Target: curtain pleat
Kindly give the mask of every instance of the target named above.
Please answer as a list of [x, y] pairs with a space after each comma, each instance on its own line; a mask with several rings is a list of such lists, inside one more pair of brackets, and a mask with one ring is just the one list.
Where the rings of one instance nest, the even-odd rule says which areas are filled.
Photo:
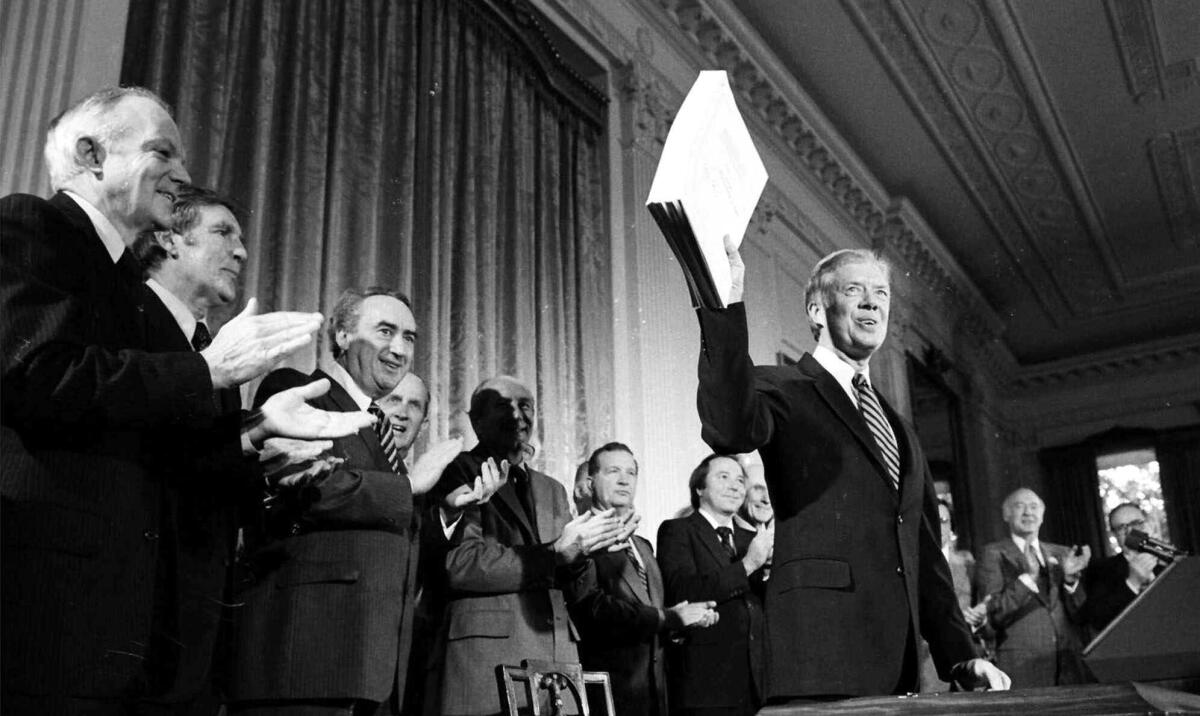
[[[434, 398], [430, 419], [434, 438], [447, 435], [450, 413], [467, 407], [470, 390], [483, 378], [506, 372], [526, 381], [539, 401], [541, 449], [534, 463], [567, 481], [592, 438], [607, 440], [611, 429], [612, 367], [610, 244], [604, 227], [602, 126], [557, 98], [520, 40], [493, 19], [484, 3], [449, 0], [132, 0], [121, 81], [151, 87], [174, 106], [194, 180], [230, 195], [249, 211], [244, 227], [249, 255], [242, 296], [257, 296], [263, 309], [325, 310], [345, 287], [384, 284], [410, 293], [420, 329], [414, 372], [426, 379]], [[313, 368], [314, 349], [290, 360], [299, 369]]]
[[1193, 552], [1200, 550], [1200, 426], [1163, 432], [1156, 442], [1156, 452], [1160, 467], [1160, 476], [1171, 537], [1177, 547]]
[[1096, 559], [1106, 554], [1107, 535], [1096, 467], [1096, 450], [1092, 444], [1086, 444], [1042, 450], [1040, 455], [1045, 481], [1044, 501], [1046, 505], [1042, 536], [1045, 540], [1070, 545], [1089, 545]]

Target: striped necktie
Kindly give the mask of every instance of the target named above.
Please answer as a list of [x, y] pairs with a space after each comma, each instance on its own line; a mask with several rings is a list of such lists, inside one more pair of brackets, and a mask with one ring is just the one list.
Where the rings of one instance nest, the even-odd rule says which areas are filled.
[[636, 546], [631, 538], [627, 543], [627, 554], [628, 558], [636, 572], [641, 583], [648, 596], [649, 594], [649, 586], [648, 575], [644, 566], [636, 552]]
[[897, 440], [889, 423], [886, 418], [876, 395], [863, 373], [856, 373], [852, 381], [859, 401], [860, 410], [880, 450], [894, 489], [899, 489], [900, 464]]
[[371, 401], [367, 412], [376, 418], [375, 431], [388, 462], [393, 472], [400, 475], [400, 461], [394, 438], [390, 420], [386, 417], [377, 403]]

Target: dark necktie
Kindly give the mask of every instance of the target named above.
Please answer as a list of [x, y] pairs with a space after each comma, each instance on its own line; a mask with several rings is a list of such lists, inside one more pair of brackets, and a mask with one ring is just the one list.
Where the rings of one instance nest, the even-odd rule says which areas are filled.
[[521, 466], [510, 466], [508, 475], [508, 479], [512, 484], [517, 497], [524, 511], [529, 524], [536, 529], [535, 509], [532, 502], [530, 479], [528, 474]]
[[736, 548], [733, 541], [733, 532], [731, 528], [727, 526], [716, 527], [716, 531], [721, 542], [728, 554], [731, 562], [736, 558]]
[[367, 411], [376, 418], [375, 431], [392, 472], [400, 474], [400, 461], [397, 449], [395, 445], [391, 422], [385, 415], [377, 403], [371, 402]]
[[881, 452], [888, 474], [895, 489], [899, 489], [900, 462], [897, 441], [890, 425], [886, 418], [876, 395], [862, 373], [856, 373], [852, 382], [859, 400], [860, 410]]
[[212, 341], [211, 335], [206, 325], [203, 321], [198, 321], [191, 339], [191, 344], [195, 351], [199, 352], [202, 351], [210, 345]]
[[134, 256], [131, 250], [127, 248], [118, 259], [116, 265], [123, 278], [124, 278], [131, 284], [141, 284], [144, 280], [144, 275], [141, 265]]

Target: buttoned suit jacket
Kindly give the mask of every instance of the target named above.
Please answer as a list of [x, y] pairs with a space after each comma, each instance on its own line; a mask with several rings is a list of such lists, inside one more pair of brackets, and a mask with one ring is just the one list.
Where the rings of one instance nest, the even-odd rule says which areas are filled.
[[1062, 563], [1071, 548], [1042, 541], [1041, 545], [1049, 587], [1044, 593], [1031, 591], [1018, 577], [1025, 572], [1025, 558], [1010, 537], [984, 546], [976, 572], [977, 594], [982, 598], [990, 595], [987, 618], [996, 638], [996, 664], [1011, 677], [1013, 689], [1079, 683], [1086, 679], [1079, 655], [1081, 647], [1075, 620], [1087, 594], [1081, 583], [1071, 595], [1065, 590]]
[[[808, 353], [794, 367], [754, 367], [749, 357], [744, 304], [738, 303], [721, 310], [698, 309], [702, 334], [698, 397], [703, 439], [719, 453], [761, 452], [775, 515], [774, 561], [765, 596], [767, 647], [766, 698], [827, 694], [853, 696], [891, 693], [898, 685], [914, 691], [917, 686], [915, 654], [906, 647], [909, 630], [926, 638], [940, 676], [948, 679], [951, 666], [974, 657], [970, 634], [955, 599], [951, 578], [932, 526], [939, 524], [932, 482], [914, 430], [881, 397], [880, 402], [896, 434], [900, 455], [900, 490], [893, 489], [878, 446], [855, 404], [833, 377]], [[902, 669], [913, 675], [910, 683], [900, 684]]]
[[[403, 702], [410, 649], [420, 532], [409, 478], [392, 472], [373, 427], [367, 426], [351, 436], [334, 440], [334, 454], [346, 462], [304, 490], [282, 490], [283, 505], [247, 533], [249, 583], [240, 596], [232, 689], [234, 700], [359, 699], [383, 702], [391, 696], [394, 684]], [[289, 368], [270, 373], [256, 393], [255, 404], [282, 390], [330, 376], [318, 370], [308, 377]], [[333, 412], [358, 412], [359, 407], [341, 385], [330, 378], [330, 392], [309, 401], [314, 407]]]
[[714, 626], [684, 631], [681, 644], [671, 646], [669, 658], [670, 699], [673, 709], [737, 707], [760, 703], [763, 653], [762, 571], [748, 577], [740, 559], [746, 552], [756, 533], [735, 524], [733, 539], [737, 556], [733, 561], [711, 524], [697, 511], [687, 516], [664, 521], [659, 527], [658, 544], [666, 603], [716, 601], [719, 618]]
[[[642, 560], [646, 574], [646, 585], [640, 578], [627, 550], [600, 553], [594, 556], [597, 586], [601, 597], [572, 607], [570, 613], [581, 634], [579, 646], [581, 664], [585, 670], [609, 672], [614, 703], [617, 714], [633, 716], [667, 716], [667, 687], [663, 654], [664, 627], [660, 612], [664, 605], [664, 587], [661, 573], [649, 541], [634, 535], [632, 542]], [[592, 704], [593, 712], [600, 713], [597, 702]]]
[[1134, 600], [1137, 596], [1126, 583], [1129, 577], [1129, 563], [1123, 554], [1119, 553], [1100, 560], [1092, 561], [1085, 570], [1083, 577], [1083, 583], [1086, 590], [1086, 600], [1083, 606], [1084, 621], [1090, 630], [1090, 636], [1094, 638]]
[[[495, 668], [502, 663], [518, 666], [524, 658], [579, 663], [578, 633], [568, 614], [568, 604], [595, 589], [595, 570], [589, 559], [574, 567], [558, 567], [551, 545], [571, 518], [566, 489], [551, 477], [527, 467], [536, 525], [528, 519], [510, 479], [486, 504], [466, 508], [456, 526], [445, 559], [449, 600], [443, 620], [439, 653], [444, 655], [441, 683], [440, 712], [447, 715], [499, 713], [500, 707]], [[439, 481], [435, 494], [441, 495], [473, 482], [487, 456], [481, 445], [456, 457]]]
[[206, 362], [195, 352], [159, 353], [144, 317], [140, 270], [114, 264], [85, 211], [61, 192], [48, 200], [17, 194], [0, 199], [0, 344], [3, 356], [0, 480], [3, 565], [0, 647], [4, 691], [28, 694], [135, 700], [157, 696], [154, 689], [166, 680], [149, 649], [154, 640], [154, 610], [176, 608], [170, 595], [156, 594], [155, 585], [165, 549], [159, 536], [172, 519], [179, 498], [176, 486], [154, 471], [148, 443], [155, 428], [216, 430], [217, 448], [239, 453], [240, 416], [220, 416]]

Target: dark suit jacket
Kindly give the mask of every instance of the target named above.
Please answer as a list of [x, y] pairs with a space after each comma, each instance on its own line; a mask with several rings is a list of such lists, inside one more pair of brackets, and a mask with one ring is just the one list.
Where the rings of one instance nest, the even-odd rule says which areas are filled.
[[1100, 560], [1092, 561], [1084, 571], [1083, 582], [1087, 597], [1083, 607], [1083, 619], [1090, 631], [1090, 637], [1094, 638], [1134, 600], [1137, 596], [1126, 583], [1129, 576], [1129, 563], [1123, 554], [1119, 553]]
[[[175, 681], [162, 684], [166, 696], [182, 698], [198, 685], [206, 686], [216, 676], [207, 698], [219, 702], [223, 697], [227, 679], [230, 631], [231, 569], [234, 560], [239, 508], [254, 497], [261, 478], [256, 459], [246, 457], [220, 434], [223, 428], [185, 431], [161, 430], [151, 439], [154, 469], [178, 489], [179, 499], [159, 538], [175, 547], [162, 553], [164, 568], [158, 572], [159, 588], [176, 597], [169, 609], [159, 609], [154, 630], [162, 637], [151, 643], [151, 658], [166, 667], [160, 671]], [[157, 350], [181, 352], [192, 351], [190, 336], [185, 336], [173, 315], [149, 287], [145, 287], [144, 314]], [[214, 391], [222, 415], [239, 415], [241, 408], [240, 390], [233, 388]]]
[[[749, 359], [744, 305], [739, 303], [722, 310], [699, 310], [703, 344], [699, 362], [698, 404], [705, 442], [722, 454], [760, 450], [776, 518], [773, 566], [765, 597], [767, 648], [767, 698], [827, 694], [854, 696], [891, 693], [897, 686], [916, 690], [915, 656], [907, 647], [909, 630], [926, 638], [940, 674], [946, 678], [952, 665], [974, 657], [970, 634], [958, 607], [946, 561], [941, 556], [934, 526], [939, 524], [932, 484], [914, 430], [880, 399], [900, 443], [901, 490], [893, 489], [874, 439], [857, 408], [835, 379], [808, 354], [792, 367], [755, 367]], [[903, 668], [915, 677], [899, 685]]]
[[[346, 462], [305, 490], [286, 491], [284, 506], [247, 535], [251, 582], [240, 596], [232, 692], [235, 700], [345, 699], [388, 700], [395, 684], [402, 700], [406, 686], [419, 546], [418, 525], [409, 478], [392, 472], [372, 427], [363, 428], [357, 434], [334, 441], [334, 452]], [[270, 373], [256, 393], [255, 405], [281, 390], [329, 376], [318, 370], [309, 377], [288, 368]], [[359, 409], [348, 393], [332, 378], [330, 392], [310, 402], [322, 410], [349, 412]]]
[[[501, 711], [494, 667], [500, 664], [519, 665], [524, 658], [578, 663], [578, 634], [568, 615], [567, 603], [595, 590], [595, 570], [589, 560], [576, 567], [558, 567], [551, 546], [571, 517], [566, 490], [559, 482], [528, 467], [536, 525], [529, 522], [510, 481], [500, 488], [488, 503], [466, 509], [455, 529], [445, 561], [450, 599], [442, 626], [439, 654], [444, 654], [440, 710], [441, 714], [493, 714]], [[487, 455], [481, 445], [459, 455], [446, 470], [433, 494], [440, 495], [473, 481]]]
[[[633, 716], [666, 716], [666, 685], [662, 639], [665, 620], [659, 616], [664, 603], [663, 580], [649, 541], [634, 535], [632, 542], [645, 565], [648, 587], [641, 580], [627, 550], [597, 554], [593, 559], [600, 598], [576, 605], [569, 611], [581, 634], [580, 659], [585, 670], [609, 672], [615, 708], [618, 714]], [[593, 713], [600, 713], [598, 703], [592, 703]]]
[[747, 577], [741, 562], [755, 533], [741, 527], [734, 528], [734, 540], [738, 559], [732, 562], [712, 525], [697, 511], [688, 516], [664, 521], [659, 528], [658, 545], [667, 603], [716, 601], [719, 620], [713, 627], [688, 631], [670, 656], [670, 696], [673, 709], [740, 707], [761, 704], [763, 622], [761, 596], [762, 572]]
[[3, 353], [0, 424], [0, 479], [3, 564], [0, 659], [4, 691], [134, 700], [161, 695], [156, 689], [175, 680], [152, 653], [155, 610], [178, 608], [174, 596], [155, 589], [165, 555], [175, 547], [163, 543], [179, 504], [178, 486], [155, 472], [150, 448], [152, 430], [224, 429], [213, 433], [229, 451], [239, 451], [237, 414], [221, 423], [206, 363], [195, 352], [151, 353], [159, 348], [143, 314], [144, 289], [139, 272], [114, 265], [86, 214], [68, 197], [60, 193], [49, 200], [18, 194], [0, 199], [0, 349]]
[[1085, 678], [1079, 655], [1081, 647], [1074, 621], [1085, 598], [1085, 588], [1080, 584], [1072, 595], [1066, 592], [1061, 564], [1070, 548], [1041, 541], [1049, 589], [1035, 593], [1018, 579], [1025, 569], [1025, 559], [1014, 542], [1009, 538], [985, 545], [976, 571], [977, 593], [981, 599], [989, 595], [988, 616], [996, 637], [996, 664], [1011, 677], [1013, 689], [1084, 682]]

